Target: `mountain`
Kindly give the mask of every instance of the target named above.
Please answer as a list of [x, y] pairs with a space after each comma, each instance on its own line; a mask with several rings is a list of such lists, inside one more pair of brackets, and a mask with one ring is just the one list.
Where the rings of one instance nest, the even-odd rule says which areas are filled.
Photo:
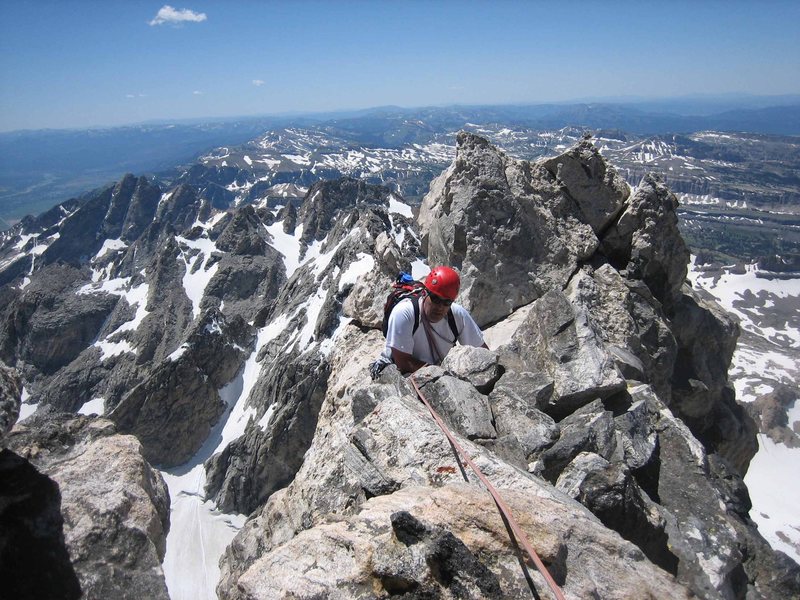
[[[679, 231], [678, 198], [658, 175], [646, 174], [633, 189], [605, 156], [603, 140], [581, 139], [555, 154], [532, 161], [512, 157], [475, 132], [460, 132], [452, 148], [434, 141], [404, 149], [408, 168], [382, 186], [357, 177], [317, 178], [341, 169], [381, 173], [380, 154], [323, 145], [306, 128], [275, 131], [238, 149], [215, 152], [175, 175], [170, 184], [131, 175], [78, 201], [68, 202], [12, 228], [0, 240], [0, 359], [12, 367], [3, 399], [3, 458], [14, 467], [59, 483], [62, 521], [53, 523], [49, 558], [69, 554], [72, 573], [88, 597], [215, 597], [227, 598], [322, 597], [552, 597], [542, 576], [523, 565], [488, 492], [470, 475], [462, 475], [450, 445], [407, 380], [391, 365], [373, 382], [366, 369], [385, 343], [379, 331], [385, 294], [400, 269], [421, 277], [430, 263], [453, 264], [463, 274], [460, 299], [484, 329], [490, 350], [457, 346], [442, 365], [419, 370], [414, 381], [486, 476], [497, 486], [550, 574], [568, 597], [749, 598], [793, 597], [800, 594], [800, 565], [765, 541], [755, 524], [745, 478], [758, 457], [758, 423], [790, 442], [786, 399], [750, 411], [738, 402], [729, 373], [742, 326], [687, 279], [691, 253]], [[406, 173], [432, 159], [444, 162], [418, 207], [398, 193]], [[733, 305], [755, 319], [754, 302]], [[52, 495], [40, 514], [51, 514], [59, 501]], [[28, 418], [10, 429], [21, 404]], [[510, 128], [495, 135], [518, 140]]]
[[112, 129], [23, 131], [0, 134], [0, 227], [6, 228], [27, 214], [36, 214], [69, 197], [117, 180], [128, 171], [153, 174], [191, 160], [214, 147], [239, 145], [275, 128], [321, 126], [335, 137], [346, 140], [340, 151], [352, 146], [397, 149], [404, 145], [429, 143], [435, 134], [452, 136], [469, 123], [488, 125], [496, 124], [517, 129], [548, 131], [577, 126], [589, 130], [618, 129], [641, 137], [712, 130], [725, 132], [797, 136], [800, 132], [800, 101], [795, 97], [724, 98], [676, 99], [645, 102], [593, 102], [558, 104], [408, 108], [384, 107], [365, 110], [323, 114], [146, 124]]

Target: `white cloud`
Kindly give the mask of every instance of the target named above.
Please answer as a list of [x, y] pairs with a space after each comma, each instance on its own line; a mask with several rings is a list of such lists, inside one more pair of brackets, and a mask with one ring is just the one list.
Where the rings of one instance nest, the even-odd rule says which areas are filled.
[[265, 81], [258, 79], [253, 79], [252, 81], [253, 85], [259, 87], [264, 85], [265, 83]]
[[204, 92], [198, 90], [194, 90], [196, 91], [193, 91], [193, 95], [199, 96], [204, 94]]
[[177, 9], [168, 5], [164, 5], [158, 12], [154, 19], [148, 23], [152, 26], [161, 25], [166, 23], [173, 24], [181, 24], [185, 22], [201, 22], [207, 19], [206, 13], [197, 13], [189, 9]]

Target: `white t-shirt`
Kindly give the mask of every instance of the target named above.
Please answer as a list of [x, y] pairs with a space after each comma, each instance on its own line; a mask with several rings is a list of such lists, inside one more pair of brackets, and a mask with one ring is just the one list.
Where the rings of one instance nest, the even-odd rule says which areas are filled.
[[[411, 299], [404, 299], [395, 306], [389, 318], [386, 339], [386, 344], [383, 355], [391, 359], [391, 347], [409, 354], [415, 358], [429, 364], [438, 364], [431, 351], [424, 322], [423, 298], [419, 298], [420, 322], [416, 332], [412, 333], [414, 325], [414, 307]], [[459, 334], [458, 342], [463, 345], [480, 347], [485, 343], [480, 329], [467, 310], [457, 303], [453, 303], [451, 307]], [[429, 323], [432, 331], [433, 343], [443, 359], [455, 344], [454, 336], [446, 316], [436, 323]]]

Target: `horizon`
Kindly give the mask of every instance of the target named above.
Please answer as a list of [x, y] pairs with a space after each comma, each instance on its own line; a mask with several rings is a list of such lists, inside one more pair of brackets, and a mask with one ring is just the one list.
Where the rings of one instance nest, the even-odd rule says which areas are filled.
[[800, 40], [793, 28], [800, 19], [800, 4], [779, 0], [753, 5], [747, 2], [674, 3], [658, 5], [619, 1], [597, 5], [577, 1], [553, 7], [539, 2], [502, 1], [490, 4], [449, 0], [435, 3], [367, 1], [244, 2], [233, 4], [202, 0], [171, 5], [141, 1], [107, 4], [84, 0], [77, 2], [2, 3], [0, 13], [0, 133], [48, 129], [98, 129], [180, 121], [274, 118], [366, 111], [381, 107], [428, 108], [616, 102], [629, 104], [712, 97], [776, 97], [800, 95]]
[[[502, 107], [574, 106], [595, 105], [635, 107], [666, 103], [697, 102], [717, 103], [727, 101], [732, 102], [732, 108], [726, 107], [709, 114], [719, 114], [725, 111], [752, 108], [771, 108], [785, 106], [800, 106], [800, 94], [757, 95], [733, 92], [722, 94], [690, 94], [674, 97], [629, 97], [579, 98], [547, 102], [518, 102], [483, 104], [450, 104], [409, 106], [389, 105], [349, 108], [338, 108], [322, 111], [288, 111], [281, 113], [209, 115], [203, 116], [166, 118], [156, 117], [142, 121], [91, 125], [0, 130], [0, 135], [45, 132], [68, 132], [95, 131], [133, 127], [186, 125], [204, 123], [225, 123], [250, 120], [317, 118], [322, 122], [335, 118], [347, 118], [360, 113], [369, 114], [377, 111], [393, 109], [405, 111], [414, 111], [430, 109], [472, 109]], [[682, 116], [702, 116], [699, 112], [683, 111], [673, 113]], [[757, 107], [745, 106], [744, 101], [757, 102]], [[665, 112], [649, 114], [668, 114]]]

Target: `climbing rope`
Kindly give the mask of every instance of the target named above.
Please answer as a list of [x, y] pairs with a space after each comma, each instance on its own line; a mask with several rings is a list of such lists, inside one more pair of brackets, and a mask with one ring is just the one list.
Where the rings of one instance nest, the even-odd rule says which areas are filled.
[[502, 515], [544, 579], [555, 596], [557, 600], [565, 600], [564, 594], [549, 572], [547, 568], [532, 547], [525, 534], [518, 524], [509, 507], [498, 492], [465, 451], [458, 443], [441, 418], [433, 408], [419, 387], [414, 376], [410, 376], [410, 380], [418, 396], [429, 410], [434, 420], [448, 439], [450, 443], [474, 472], [490, 493]]

